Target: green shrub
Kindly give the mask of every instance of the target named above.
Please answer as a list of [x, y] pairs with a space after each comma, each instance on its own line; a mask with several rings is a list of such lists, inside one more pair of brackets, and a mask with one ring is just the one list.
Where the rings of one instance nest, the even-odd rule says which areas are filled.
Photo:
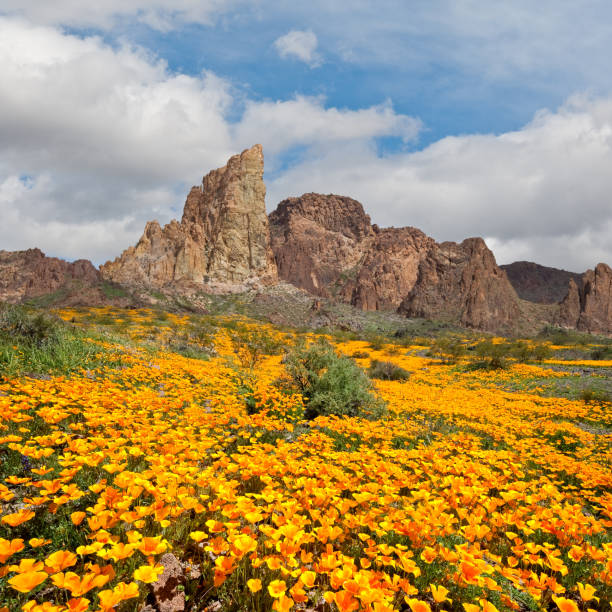
[[428, 355], [434, 357], [441, 359], [445, 363], [452, 364], [457, 362], [461, 356], [465, 355], [466, 349], [465, 343], [460, 338], [451, 336], [445, 336], [436, 339], [432, 345]]
[[85, 367], [97, 360], [97, 355], [101, 350], [99, 346], [85, 337], [83, 333], [71, 327], [58, 318], [19, 305], [0, 305], [0, 376], [14, 376], [20, 374], [39, 375], [53, 373], [65, 373]]
[[353, 360], [354, 359], [362, 359], [369, 358], [370, 354], [366, 351], [355, 351], [352, 355]]
[[579, 398], [585, 402], [591, 403], [611, 402], [610, 394], [606, 391], [598, 389], [588, 388], [584, 388], [580, 393]]
[[289, 352], [285, 360], [286, 370], [294, 387], [303, 395], [305, 404], [305, 418], [313, 419], [319, 416], [358, 416], [371, 419], [378, 418], [386, 411], [384, 402], [373, 394], [371, 382], [364, 371], [349, 357], [339, 356], [328, 342], [321, 340], [311, 345], [301, 343]]
[[232, 342], [234, 351], [242, 367], [252, 369], [262, 360], [265, 355], [274, 355], [281, 354], [284, 349], [283, 343], [277, 340], [265, 330], [260, 328], [250, 328], [244, 325], [239, 324], [233, 329], [228, 329], [228, 334]]
[[475, 353], [481, 360], [480, 365], [485, 368], [490, 369], [506, 369], [508, 366], [507, 358], [511, 355], [511, 346], [501, 343], [495, 343], [489, 338], [478, 343], [475, 348]]
[[510, 351], [512, 355], [517, 361], [521, 363], [525, 363], [531, 360], [533, 352], [532, 348], [528, 342], [520, 340], [511, 345]]
[[592, 360], [607, 360], [612, 358], [612, 347], [607, 346], [605, 347], [598, 347], [591, 351], [590, 356]]
[[539, 343], [534, 346], [533, 351], [533, 359], [538, 362], [542, 362], [543, 360], [548, 359], [552, 356], [552, 350], [548, 344]]
[[410, 377], [411, 372], [389, 361], [383, 361], [373, 360], [368, 371], [369, 377], [384, 380], [406, 380]]

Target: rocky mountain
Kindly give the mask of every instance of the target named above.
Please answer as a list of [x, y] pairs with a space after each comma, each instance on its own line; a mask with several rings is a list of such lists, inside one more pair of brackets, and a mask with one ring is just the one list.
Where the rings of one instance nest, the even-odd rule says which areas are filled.
[[579, 285], [571, 278], [566, 298], [561, 302], [558, 323], [566, 327], [573, 328], [592, 333], [603, 333], [608, 334], [612, 333], [612, 269], [604, 263], [599, 263], [594, 270], [588, 270], [582, 277]]
[[271, 242], [280, 278], [321, 297], [332, 297], [366, 310], [395, 310], [415, 283], [419, 263], [432, 240], [415, 228], [387, 229], [382, 230], [372, 223], [360, 203], [347, 197], [309, 193], [300, 197], [285, 199], [269, 217], [270, 223]]
[[561, 302], [567, 294], [570, 280], [581, 286], [582, 280], [582, 275], [564, 270], [549, 267], [526, 261], [518, 261], [511, 264], [499, 266], [506, 272], [508, 279], [521, 299], [542, 304], [556, 304]]
[[469, 239], [460, 244], [446, 243], [439, 244], [416, 228], [382, 228], [372, 225], [360, 202], [346, 197], [309, 193], [300, 197], [285, 199], [269, 217], [272, 249], [276, 259], [279, 278], [320, 296], [332, 297], [366, 310], [397, 310], [409, 316], [455, 320], [467, 326], [490, 330], [509, 329], [519, 316], [518, 299], [504, 272], [496, 265], [494, 257], [482, 239]]
[[219, 291], [243, 289], [254, 283], [270, 283], [276, 279], [276, 270], [269, 244], [268, 222], [265, 209], [265, 186], [263, 180], [263, 153], [260, 144], [230, 158], [224, 167], [212, 171], [204, 177], [201, 185], [192, 188], [187, 198], [181, 222], [173, 221], [162, 228], [157, 221], [147, 223], [143, 235], [135, 247], [130, 247], [116, 259], [103, 265], [100, 270], [103, 278], [125, 285], [159, 288], [182, 283], [204, 285]]
[[52, 257], [47, 257], [40, 249], [34, 248], [29, 250], [11, 252], [0, 250], [0, 299], [7, 302], [14, 303], [52, 293], [72, 283], [77, 283], [81, 286], [93, 286], [101, 280], [100, 274], [90, 261], [81, 259], [71, 263]]
[[581, 275], [523, 261], [500, 267], [481, 237], [441, 244], [414, 227], [381, 228], [371, 222], [362, 205], [350, 197], [310, 193], [283, 200], [268, 217], [265, 212], [262, 147], [258, 144], [229, 159], [226, 165], [208, 173], [188, 194], [181, 220], [162, 226], [156, 221], [148, 222], [138, 243], [98, 270], [85, 259], [70, 263], [46, 256], [37, 249], [12, 253], [0, 251], [0, 300], [16, 302], [56, 293], [53, 304], [97, 304], [135, 305], [163, 300], [179, 307], [187, 299], [196, 308], [204, 308], [203, 294], [260, 291], [269, 311], [288, 283], [319, 298], [352, 305], [364, 311], [397, 312], [404, 316], [443, 320], [493, 332], [534, 331], [551, 322], [591, 332], [612, 333], [612, 271], [604, 263]]
[[456, 321], [465, 326], [493, 332], [509, 332], [515, 329], [520, 315], [518, 298], [505, 273], [496, 263], [493, 253], [489, 250], [482, 238], [468, 238], [461, 243], [447, 242], [434, 245], [420, 263], [417, 281], [400, 306], [399, 311], [409, 317], [418, 317]]

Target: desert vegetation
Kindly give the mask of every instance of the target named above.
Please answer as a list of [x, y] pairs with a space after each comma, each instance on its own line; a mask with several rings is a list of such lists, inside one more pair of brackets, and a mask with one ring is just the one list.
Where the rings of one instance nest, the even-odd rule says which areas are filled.
[[0, 605], [2, 612], [132, 611], [156, 605], [165, 566], [175, 568], [170, 596], [187, 610], [443, 611], [608, 610], [612, 595], [612, 472], [609, 344], [591, 337], [566, 337], [554, 330], [533, 341], [442, 332], [438, 335], [326, 334], [277, 328], [242, 316], [175, 314], [155, 310], [67, 309], [51, 314], [15, 307], [3, 307], [0, 316]]

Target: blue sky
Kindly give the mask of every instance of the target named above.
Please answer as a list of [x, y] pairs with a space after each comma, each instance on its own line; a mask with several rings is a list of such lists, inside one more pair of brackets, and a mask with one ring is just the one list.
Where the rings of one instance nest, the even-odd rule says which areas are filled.
[[384, 225], [416, 225], [440, 241], [483, 235], [501, 263], [523, 258], [580, 271], [602, 260], [612, 262], [612, 209], [607, 198], [612, 189], [612, 75], [607, 67], [612, 45], [612, 6], [600, 0], [493, 3], [482, 0], [378, 1], [286, 3], [263, 0], [112, 0], [92, 5], [64, 0], [4, 0], [0, 9], [0, 128], [6, 136], [0, 143], [0, 248], [18, 249], [36, 245], [51, 254], [73, 259], [82, 255], [100, 264], [137, 240], [145, 221], [156, 217], [163, 223], [180, 214], [188, 187], [230, 155], [259, 141], [264, 145], [269, 210], [285, 197], [309, 191], [334, 192], [360, 199], [375, 222]]

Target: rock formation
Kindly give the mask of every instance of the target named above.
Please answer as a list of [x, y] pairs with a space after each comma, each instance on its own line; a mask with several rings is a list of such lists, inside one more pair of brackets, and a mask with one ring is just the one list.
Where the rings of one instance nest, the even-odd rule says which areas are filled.
[[492, 254], [481, 239], [470, 239], [459, 245], [452, 243], [439, 244], [419, 230], [411, 227], [382, 229], [371, 224], [360, 203], [346, 196], [310, 194], [284, 200], [270, 216], [271, 243], [276, 259], [279, 277], [316, 295], [335, 298], [366, 310], [398, 309], [408, 316], [454, 320], [468, 326], [491, 330], [509, 328], [519, 318], [518, 299], [505, 274], [496, 264]]
[[415, 282], [420, 259], [434, 241], [415, 228], [393, 228], [381, 229], [371, 223], [361, 204], [347, 197], [309, 193], [300, 197], [285, 199], [269, 217], [272, 245], [280, 278], [319, 296], [336, 298], [365, 310], [395, 310]]
[[561, 303], [558, 323], [564, 326], [577, 329], [591, 333], [602, 333], [607, 334], [612, 333], [612, 269], [604, 263], [599, 263], [594, 270], [588, 270], [582, 277], [581, 287], [571, 280], [569, 284], [568, 292], [565, 298]]
[[97, 269], [87, 260], [78, 260], [72, 263], [59, 259], [46, 256], [40, 249], [34, 248], [29, 250], [9, 252], [0, 250], [0, 300], [13, 303], [55, 292], [70, 283], [79, 283], [86, 286], [94, 285], [100, 281], [100, 275]]
[[521, 299], [542, 304], [557, 304], [563, 300], [568, 290], [568, 283], [572, 280], [580, 287], [582, 283], [582, 274], [540, 265], [532, 262], [519, 261], [511, 264], [499, 266], [506, 272], [508, 279]]
[[516, 327], [520, 314], [517, 295], [510, 284], [504, 271], [496, 265], [494, 256], [481, 238], [468, 238], [461, 243], [447, 242], [435, 245], [421, 261], [416, 283], [400, 306], [399, 311], [409, 317], [420, 317], [456, 321], [466, 326], [489, 331], [511, 331]]
[[192, 188], [187, 198], [181, 222], [173, 221], [162, 228], [156, 221], [147, 223], [143, 235], [135, 247], [130, 247], [112, 262], [108, 262], [101, 267], [102, 277], [121, 284], [160, 288], [182, 282], [213, 285], [218, 284], [223, 290], [257, 281], [272, 282], [277, 276], [269, 243], [268, 222], [265, 209], [265, 186], [263, 182], [263, 154], [260, 144], [230, 158], [226, 166], [212, 171], [204, 177], [202, 185]]

